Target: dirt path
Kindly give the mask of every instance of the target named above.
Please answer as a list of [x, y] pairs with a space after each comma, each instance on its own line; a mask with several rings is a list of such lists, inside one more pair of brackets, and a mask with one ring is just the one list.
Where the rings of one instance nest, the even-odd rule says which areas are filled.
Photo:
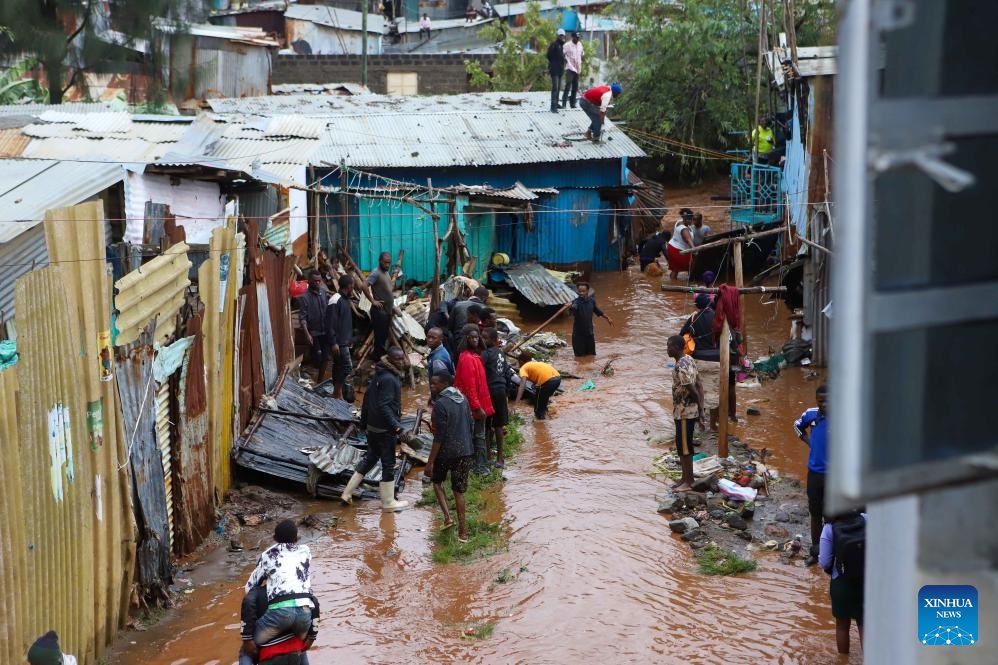
[[[758, 571], [734, 579], [698, 576], [688, 547], [672, 535], [653, 498], [663, 485], [649, 476], [650, 460], [662, 449], [649, 446], [647, 431], [672, 431], [665, 337], [678, 329], [680, 321], [660, 322], [692, 310], [689, 295], [661, 293], [656, 282], [635, 273], [596, 275], [594, 282], [600, 304], [618, 323], [612, 331], [598, 323], [598, 358], [577, 363], [566, 349], [554, 361], [563, 370], [584, 377], [595, 376], [611, 353], [621, 353], [613, 378], [596, 377], [597, 390], [577, 393], [582, 381], [567, 379], [549, 420], [535, 423], [525, 408], [527, 442], [501, 493], [512, 536], [509, 551], [468, 565], [437, 566], [432, 563], [428, 533], [437, 519], [428, 507], [385, 516], [372, 501], [341, 512], [339, 525], [313, 542], [313, 587], [322, 604], [322, 631], [309, 661], [314, 665], [381, 662], [577, 663], [587, 659], [619, 663], [845, 663], [834, 654], [834, 632], [827, 599], [827, 581], [820, 571], [782, 565], [776, 555], [761, 554]], [[180, 616], [143, 633], [129, 632], [110, 662], [131, 665], [192, 665], [233, 663], [238, 642], [238, 609], [244, 570], [234, 570], [235, 578], [198, 587]], [[807, 450], [792, 434], [790, 423], [812, 399], [817, 380], [804, 380], [805, 370], [791, 369], [763, 388], [740, 393], [740, 415], [752, 399], [763, 414], [743, 421], [734, 433], [754, 446], [768, 446], [771, 466], [801, 477]], [[747, 302], [752, 358], [782, 344], [789, 328], [784, 307]], [[493, 637], [479, 641], [460, 638], [463, 627], [495, 623]], [[501, 584], [495, 578], [506, 568], [513, 579]], [[417, 482], [409, 484], [406, 498], [417, 498]]]

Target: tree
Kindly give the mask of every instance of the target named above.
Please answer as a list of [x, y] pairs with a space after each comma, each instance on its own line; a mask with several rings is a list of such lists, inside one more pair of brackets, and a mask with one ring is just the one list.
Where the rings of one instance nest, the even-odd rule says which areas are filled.
[[[785, 3], [778, 0], [685, 0], [680, 4], [664, 5], [658, 0], [632, 0], [615, 8], [624, 14], [630, 28], [620, 35], [616, 70], [626, 93], [618, 105], [619, 113], [633, 127], [691, 145], [718, 150], [747, 147], [746, 133], [754, 119], [760, 7], [766, 7], [766, 44], [775, 44], [777, 33], [784, 30]], [[802, 40], [833, 40], [834, 4], [830, 2], [798, 2], [794, 11], [799, 45], [815, 45]], [[698, 176], [706, 166], [706, 158], [691, 148], [649, 146], [677, 160], [679, 168], [686, 175]], [[762, 79], [763, 107], [765, 113], [769, 75], [764, 66]]]
[[64, 93], [74, 85], [84, 85], [83, 74], [88, 71], [105, 72], [134, 71], [157, 78], [161, 69], [161, 37], [153, 19], [158, 16], [178, 23], [189, 3], [184, 0], [20, 0], [3, 0], [0, 4], [0, 24], [8, 28], [7, 38], [0, 39], [0, 54], [9, 55], [31, 54], [42, 66], [31, 70], [40, 84], [43, 79], [51, 103], [61, 103]]
[[11, 104], [26, 100], [37, 103], [46, 103], [48, 99], [46, 91], [42, 89], [34, 78], [24, 78], [25, 74], [29, 72], [37, 66], [37, 61], [31, 57], [16, 63], [11, 67], [0, 74], [0, 104]]
[[556, 31], [555, 24], [541, 17], [537, 2], [528, 2], [525, 14], [525, 27], [519, 31], [513, 31], [501, 20], [494, 21], [481, 28], [482, 36], [497, 43], [498, 47], [492, 68], [493, 72], [491, 76], [475, 61], [466, 61], [465, 65], [473, 86], [498, 91], [525, 91], [550, 88], [550, 82], [547, 75], [546, 47], [555, 39]]

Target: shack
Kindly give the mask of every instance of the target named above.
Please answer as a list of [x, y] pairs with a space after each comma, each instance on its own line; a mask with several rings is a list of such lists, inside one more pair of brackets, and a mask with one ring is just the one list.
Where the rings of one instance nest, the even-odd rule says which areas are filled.
[[[305, 55], [338, 54], [359, 54], [363, 53], [364, 31], [362, 12], [324, 5], [291, 4], [284, 13], [286, 37], [289, 46], [297, 53]], [[382, 36], [385, 31], [384, 17], [370, 12], [367, 18], [367, 54], [380, 54], [382, 50]]]
[[783, 47], [771, 52], [767, 59], [788, 114], [786, 150], [782, 176], [790, 221], [800, 242], [794, 267], [791, 288], [798, 287], [803, 309], [803, 337], [812, 341], [812, 362], [817, 366], [826, 366], [828, 358], [828, 337], [831, 303], [830, 289], [834, 210], [831, 193], [830, 172], [833, 162], [831, 153], [832, 119], [837, 46], [822, 47]]

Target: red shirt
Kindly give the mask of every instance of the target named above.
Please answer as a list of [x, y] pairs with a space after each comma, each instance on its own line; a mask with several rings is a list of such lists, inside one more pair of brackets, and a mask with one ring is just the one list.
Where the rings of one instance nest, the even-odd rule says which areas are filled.
[[494, 415], [494, 411], [486, 378], [484, 366], [480, 356], [472, 351], [465, 350], [460, 354], [457, 364], [454, 385], [467, 398], [473, 416], [480, 407], [485, 413], [487, 417]]
[[606, 93], [611, 91], [610, 86], [605, 85], [592, 88], [583, 93], [583, 97], [591, 103], [599, 107], [602, 102], [602, 98]]
[[271, 645], [259, 647], [259, 662], [263, 664], [266, 660], [274, 658], [280, 655], [303, 652], [305, 648], [305, 641], [296, 636], [292, 636], [290, 639]]

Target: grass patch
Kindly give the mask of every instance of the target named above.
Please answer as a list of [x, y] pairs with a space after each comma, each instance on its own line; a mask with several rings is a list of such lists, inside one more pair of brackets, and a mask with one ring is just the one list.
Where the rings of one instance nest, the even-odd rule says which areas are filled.
[[467, 639], [481, 640], [488, 639], [494, 632], [496, 623], [491, 621], [466, 629], [462, 631], [462, 638]]
[[732, 575], [755, 570], [757, 565], [756, 560], [744, 559], [713, 544], [709, 544], [698, 554], [697, 559], [700, 571], [703, 575]]
[[[490, 522], [484, 518], [495, 498], [495, 491], [502, 482], [502, 471], [493, 468], [488, 474], [482, 476], [471, 474], [465, 496], [467, 509], [466, 522], [469, 542], [463, 543], [458, 541], [457, 527], [434, 532], [432, 536], [434, 542], [433, 561], [440, 564], [468, 561], [483, 555], [494, 553], [506, 547], [508, 542], [508, 532], [504, 522]], [[520, 428], [524, 422], [520, 414], [511, 414], [504, 442], [504, 453], [507, 461], [513, 458], [522, 448], [524, 441]], [[427, 485], [417, 505], [424, 506], [437, 504], [432, 485]], [[455, 522], [457, 517], [452, 494], [445, 483], [444, 488], [448, 495], [448, 506]]]

